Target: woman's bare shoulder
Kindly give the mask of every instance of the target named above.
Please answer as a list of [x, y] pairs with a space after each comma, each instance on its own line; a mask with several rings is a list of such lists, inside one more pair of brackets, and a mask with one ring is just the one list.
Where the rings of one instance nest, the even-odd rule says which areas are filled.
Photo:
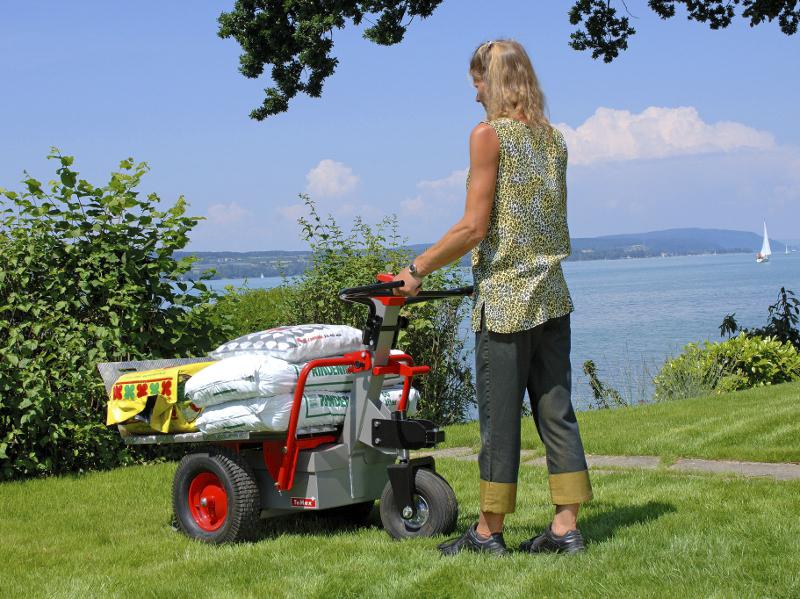
[[470, 144], [482, 146], [483, 145], [490, 146], [499, 144], [499, 139], [495, 129], [488, 121], [482, 121], [473, 128], [470, 134]]

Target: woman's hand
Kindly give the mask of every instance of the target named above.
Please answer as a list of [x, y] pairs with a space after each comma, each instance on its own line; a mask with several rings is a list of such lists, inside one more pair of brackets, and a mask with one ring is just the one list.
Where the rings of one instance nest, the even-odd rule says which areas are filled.
[[411, 274], [409, 268], [405, 268], [393, 278], [394, 281], [402, 281], [405, 283], [403, 287], [393, 289], [394, 294], [403, 296], [412, 297], [418, 294], [422, 286], [422, 281]]

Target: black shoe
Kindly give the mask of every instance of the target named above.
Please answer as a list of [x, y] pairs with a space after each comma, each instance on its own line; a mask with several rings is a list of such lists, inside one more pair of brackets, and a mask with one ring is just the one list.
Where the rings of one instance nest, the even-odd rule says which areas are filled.
[[462, 551], [484, 552], [499, 555], [504, 555], [508, 553], [502, 533], [494, 533], [488, 538], [484, 539], [477, 534], [476, 525], [472, 525], [461, 537], [449, 540], [437, 546], [443, 555], [454, 555]]
[[520, 550], [532, 553], [549, 552], [562, 553], [577, 553], [585, 551], [585, 546], [583, 538], [579, 530], [576, 529], [568, 532], [561, 536], [555, 535], [552, 531], [551, 524], [547, 529], [539, 535], [524, 542], [520, 546]]

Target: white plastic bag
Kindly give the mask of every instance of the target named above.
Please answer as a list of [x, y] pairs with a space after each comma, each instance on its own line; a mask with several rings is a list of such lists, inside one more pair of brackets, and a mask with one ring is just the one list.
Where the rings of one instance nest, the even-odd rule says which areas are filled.
[[245, 335], [222, 345], [209, 354], [214, 358], [221, 359], [236, 355], [251, 354], [269, 355], [290, 362], [306, 362], [313, 359], [338, 355], [362, 349], [362, 331], [346, 325], [308, 324], [284, 327], [279, 327]]
[[[307, 363], [291, 363], [263, 354], [237, 355], [223, 359], [199, 371], [186, 382], [184, 390], [184, 399], [196, 408], [203, 408], [228, 402], [258, 397], [266, 397], [293, 393], [300, 374]], [[349, 393], [352, 387], [352, 382], [355, 375], [347, 372], [348, 366], [329, 366], [312, 369], [307, 379], [305, 389], [310, 393], [328, 391]], [[384, 389], [402, 383], [403, 377], [396, 375], [386, 375], [383, 382]], [[400, 350], [392, 350], [392, 355], [402, 354]]]
[[[229, 431], [243, 431], [258, 432], [287, 430], [293, 401], [293, 395], [281, 395], [266, 398], [262, 397], [224, 403], [204, 409], [193, 423], [203, 433], [215, 433]], [[326, 425], [337, 425], [343, 422], [350, 396], [344, 393], [310, 393], [303, 396], [297, 428]], [[402, 386], [381, 391], [380, 401], [393, 411], [402, 394]], [[412, 388], [410, 393], [407, 412], [409, 416], [415, 414], [419, 395], [418, 391]]]

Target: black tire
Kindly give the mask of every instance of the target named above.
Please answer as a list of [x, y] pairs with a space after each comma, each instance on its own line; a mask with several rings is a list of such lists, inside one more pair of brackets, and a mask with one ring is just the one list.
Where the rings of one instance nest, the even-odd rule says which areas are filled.
[[415, 498], [418, 510], [416, 518], [411, 520], [405, 520], [395, 504], [393, 491], [390, 482], [385, 486], [381, 499], [380, 514], [382, 523], [389, 535], [396, 539], [403, 539], [417, 537], [427, 537], [449, 533], [454, 530], [458, 515], [458, 504], [454, 492], [445, 479], [429, 469], [421, 468], [415, 472]]
[[363, 525], [368, 521], [374, 506], [374, 500], [365, 502], [357, 503], [319, 511], [317, 515], [322, 518], [346, 524], [357, 525]]
[[[177, 528], [191, 538], [214, 544], [238, 542], [257, 538], [260, 527], [260, 495], [258, 485], [251, 467], [236, 453], [226, 448], [215, 448], [207, 452], [194, 453], [184, 456], [178, 466], [173, 481], [173, 512]], [[226, 508], [218, 513], [213, 509], [217, 501], [221, 502], [224, 497]]]

